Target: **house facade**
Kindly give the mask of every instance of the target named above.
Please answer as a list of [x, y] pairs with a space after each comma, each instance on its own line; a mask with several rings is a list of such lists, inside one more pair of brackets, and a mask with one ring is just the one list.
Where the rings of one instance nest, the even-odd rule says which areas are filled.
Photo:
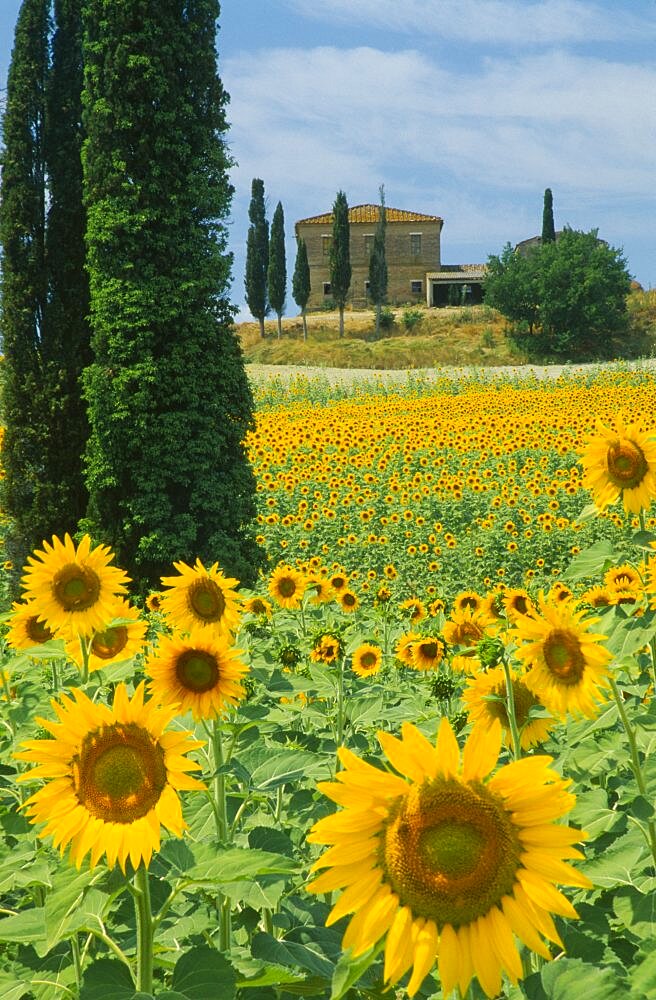
[[[443, 220], [438, 216], [387, 207], [385, 248], [388, 271], [388, 302], [395, 305], [424, 302], [432, 306], [482, 301], [482, 284], [485, 269], [483, 265], [441, 265], [441, 235]], [[350, 254], [352, 273], [348, 302], [355, 307], [365, 307], [370, 304], [368, 292], [369, 278], [369, 262], [380, 211], [379, 204], [366, 204], [349, 207]], [[307, 246], [311, 288], [308, 309], [320, 308], [331, 299], [330, 274], [330, 251], [333, 217], [331, 212], [297, 221], [295, 227], [296, 237], [304, 240]]]

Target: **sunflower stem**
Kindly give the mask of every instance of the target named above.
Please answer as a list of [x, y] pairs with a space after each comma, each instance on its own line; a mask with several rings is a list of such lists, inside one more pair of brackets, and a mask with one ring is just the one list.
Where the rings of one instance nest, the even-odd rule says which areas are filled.
[[[641, 765], [635, 733], [624, 707], [622, 696], [614, 679], [611, 675], [609, 682], [615, 699], [622, 724], [629, 744], [633, 771], [640, 794], [648, 801], [650, 800]], [[648, 840], [654, 863], [656, 868], [656, 825], [653, 819], [649, 819], [647, 824], [648, 830]]]
[[56, 660], [49, 660], [51, 671], [51, 675], [53, 691], [56, 694], [59, 690], [60, 685], [59, 680], [59, 674], [57, 668]]
[[[222, 728], [220, 720], [215, 718], [212, 725], [211, 737], [214, 768], [213, 791], [214, 802], [216, 807], [214, 811], [216, 825], [217, 841], [226, 845], [229, 839], [229, 828], [227, 814], [227, 803], [225, 781], [225, 776], [223, 772], [224, 758], [222, 736]], [[232, 933], [231, 914], [231, 905], [229, 897], [219, 893], [217, 902], [219, 922], [219, 935], [220, 949], [225, 952], [230, 950]]]
[[[8, 673], [0, 666], [0, 677], [2, 683], [3, 693], [7, 703], [7, 708], [9, 709], [11, 702], [11, 691], [9, 686]], [[11, 734], [13, 739], [14, 733], [13, 727], [10, 722], [8, 724]]]
[[84, 636], [80, 634], [78, 637], [79, 640], [82, 658], [81, 681], [81, 686], [85, 686], [88, 682], [89, 678], [89, 667], [90, 647]]
[[506, 687], [506, 709], [510, 728], [513, 756], [515, 760], [521, 759], [521, 747], [520, 736], [517, 722], [514, 699], [514, 692], [510, 668], [505, 656], [501, 656], [501, 661], [504, 671]]
[[[346, 657], [342, 656], [337, 678], [338, 683], [337, 690], [337, 714], [336, 737], [336, 747], [337, 751], [343, 744], [344, 732], [344, 669]], [[337, 758], [336, 767], [336, 771], [340, 769], [340, 765], [339, 758]]]
[[78, 936], [76, 932], [71, 938], [71, 947], [75, 977], [78, 994], [81, 989], [82, 985], [82, 970], [81, 957]]
[[134, 892], [137, 940], [137, 977], [136, 988], [138, 992], [152, 993], [153, 981], [153, 946], [154, 932], [152, 915], [148, 869], [141, 863], [134, 874]]

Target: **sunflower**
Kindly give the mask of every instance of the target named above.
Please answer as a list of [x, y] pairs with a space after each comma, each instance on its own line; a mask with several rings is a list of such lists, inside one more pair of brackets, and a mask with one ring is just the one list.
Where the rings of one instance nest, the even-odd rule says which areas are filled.
[[639, 594], [642, 590], [642, 580], [640, 574], [634, 567], [629, 564], [623, 564], [616, 567], [611, 567], [604, 575], [604, 584], [608, 589], [625, 591], [630, 590]]
[[400, 662], [407, 666], [413, 666], [412, 657], [412, 649], [414, 645], [421, 637], [418, 632], [408, 631], [399, 637], [395, 650], [395, 656]]
[[360, 603], [358, 596], [351, 590], [346, 588], [338, 592], [337, 596], [337, 600], [343, 612], [350, 613], [356, 611]]
[[453, 609], [456, 611], [462, 611], [468, 608], [474, 611], [482, 609], [485, 603], [485, 598], [473, 591], [463, 591], [456, 595], [453, 602]]
[[390, 588], [383, 584], [378, 589], [376, 595], [376, 603], [383, 604], [387, 603], [391, 597], [391, 592]]
[[453, 655], [450, 662], [451, 670], [456, 673], [476, 676], [482, 668], [482, 664], [474, 648], [472, 648], [463, 653]]
[[[147, 627], [145, 622], [139, 619], [139, 612], [124, 599], [118, 599], [113, 608], [108, 624], [101, 630], [94, 632], [90, 639], [85, 640], [89, 648], [88, 671], [92, 672], [104, 668], [107, 664], [122, 662], [130, 659], [143, 649]], [[75, 638], [67, 640], [65, 648], [68, 655], [81, 669], [82, 666], [82, 653], [79, 639]], [[122, 624], [111, 624], [115, 619], [122, 620]]]
[[233, 588], [240, 582], [236, 579], [225, 577], [215, 563], [207, 570], [198, 557], [193, 568], [182, 562], [174, 562], [174, 568], [179, 572], [177, 576], [162, 577], [162, 583], [167, 589], [161, 593], [161, 609], [175, 627], [187, 631], [199, 627], [210, 628], [222, 634], [228, 634], [234, 631], [239, 622], [239, 597]]
[[272, 574], [269, 584], [269, 592], [272, 597], [281, 607], [292, 610], [299, 608], [307, 585], [307, 580], [305, 576], [289, 565], [279, 565]]
[[272, 606], [270, 602], [261, 597], [256, 596], [245, 600], [243, 606], [244, 613], [245, 612], [268, 618], [272, 616]]
[[401, 611], [410, 611], [410, 620], [412, 624], [416, 624], [425, 618], [427, 614], [426, 609], [422, 601], [414, 597], [405, 600], [399, 604]]
[[410, 666], [419, 671], [425, 671], [436, 670], [442, 661], [445, 653], [445, 645], [438, 636], [422, 636], [412, 644]]
[[362, 677], [368, 677], [377, 673], [381, 667], [382, 661], [382, 649], [379, 647], [370, 643], [362, 643], [354, 652], [352, 658], [352, 668], [355, 673]]
[[124, 872], [128, 857], [135, 869], [142, 861], [147, 868], [160, 843], [160, 824], [179, 838], [186, 828], [177, 791], [189, 789], [203, 790], [205, 786], [186, 772], [200, 770], [200, 765], [183, 755], [203, 745], [184, 730], [165, 731], [176, 709], [157, 706], [153, 701], [144, 702], [143, 681], [130, 699], [124, 684], [117, 685], [112, 708], [91, 701], [80, 689], [72, 689], [72, 697], [61, 695], [61, 702], [51, 701], [59, 722], [38, 719], [39, 724], [52, 734], [52, 739], [24, 741], [16, 757], [37, 765], [30, 771], [19, 776], [18, 781], [44, 777], [47, 783], [22, 804], [33, 824], [45, 824], [38, 836], [51, 836], [62, 854], [70, 844], [70, 860], [79, 868], [88, 852], [92, 869], [104, 853], [111, 869], [117, 861]]
[[332, 575], [329, 580], [329, 583], [332, 589], [339, 592], [348, 586], [348, 577], [344, 572], [339, 572]]
[[432, 617], [437, 617], [445, 608], [445, 604], [444, 600], [440, 598], [437, 598], [431, 602], [428, 607], [428, 614]]
[[312, 575], [308, 577], [308, 590], [313, 591], [313, 595], [310, 600], [312, 604], [319, 605], [331, 601], [335, 595], [334, 590], [327, 578], [317, 575]]
[[539, 614], [518, 620], [510, 637], [519, 644], [515, 656], [529, 669], [523, 681], [549, 710], [564, 718], [568, 712], [594, 718], [598, 713], [598, 703], [603, 697], [601, 689], [607, 685], [607, 665], [613, 655], [600, 644], [606, 636], [590, 632], [588, 627], [596, 623], [598, 619], [585, 619], [585, 611], [576, 609], [570, 601], [556, 605], [549, 604], [541, 593], [539, 597]]
[[548, 596], [548, 600], [552, 603], [560, 603], [571, 600], [574, 596], [573, 591], [565, 584], [557, 580], [550, 589]]
[[40, 617], [53, 633], [63, 627], [74, 634], [89, 635], [96, 629], [101, 629], [112, 616], [111, 612], [116, 596], [126, 592], [128, 578], [122, 570], [109, 565], [114, 556], [108, 546], [99, 545], [92, 550], [90, 537], [85, 535], [77, 548], [67, 533], [63, 543], [54, 535], [51, 544], [44, 541], [44, 550], [36, 550], [33, 556], [29, 557], [22, 582], [25, 600], [38, 606]]
[[524, 616], [534, 614], [535, 606], [527, 590], [520, 588], [509, 588], [503, 592], [502, 600], [502, 606], [509, 621], [513, 622]]
[[639, 429], [636, 424], [625, 424], [622, 417], [616, 417], [614, 430], [605, 427], [601, 421], [596, 422], [597, 435], [591, 439], [580, 454], [584, 472], [582, 483], [584, 487], [592, 492], [594, 502], [601, 510], [621, 498], [626, 512], [638, 513], [650, 507], [652, 499], [656, 496], [656, 445], [652, 436]]
[[492, 623], [489, 616], [485, 611], [466, 608], [461, 611], [455, 610], [442, 629], [445, 640], [451, 645], [474, 646], [483, 638], [486, 629]]
[[338, 636], [328, 633], [323, 633], [316, 641], [310, 653], [310, 659], [314, 662], [318, 662], [331, 663], [337, 660], [341, 652], [341, 642]]
[[176, 705], [179, 714], [191, 712], [195, 721], [216, 718], [244, 697], [245, 691], [241, 682], [249, 668], [239, 659], [240, 650], [230, 646], [226, 637], [203, 628], [195, 628], [186, 636], [179, 634], [160, 637], [158, 648], [146, 659], [145, 672], [150, 677], [149, 694], [165, 705]]
[[606, 607], [612, 604], [613, 600], [611, 592], [607, 588], [600, 586], [594, 586], [583, 593], [580, 598], [580, 603], [589, 605], [594, 608]]
[[328, 925], [352, 913], [342, 943], [356, 958], [385, 937], [384, 981], [393, 986], [412, 968], [407, 990], [412, 998], [437, 961], [443, 996], [449, 996], [457, 985], [463, 996], [475, 975], [489, 998], [501, 992], [503, 971], [515, 985], [524, 972], [514, 937], [547, 959], [551, 957], [542, 936], [563, 947], [550, 913], [576, 918], [577, 913], [554, 883], [590, 888], [592, 883], [563, 860], [583, 857], [573, 846], [586, 836], [582, 831], [554, 822], [572, 809], [576, 799], [563, 779], [550, 767], [551, 757], [536, 756], [508, 764], [489, 777], [500, 752], [501, 727], [498, 721], [487, 731], [480, 727], [469, 737], [462, 756], [450, 723], [443, 718], [435, 746], [412, 723], [403, 724], [401, 739], [380, 731], [377, 739], [398, 775], [370, 765], [345, 748], [337, 751], [343, 768], [332, 782], [319, 782], [318, 789], [344, 808], [316, 822], [307, 839], [312, 843], [332, 845], [312, 866], [312, 871], [327, 869], [308, 885], [309, 892], [322, 894], [343, 889], [328, 917]]
[[147, 610], [154, 613], [159, 613], [162, 609], [162, 594], [159, 592], [153, 592], [147, 597], [145, 602]]
[[55, 633], [50, 629], [39, 613], [39, 605], [33, 601], [22, 604], [16, 602], [12, 604], [13, 613], [8, 623], [9, 627], [6, 637], [6, 642], [12, 649], [19, 650], [31, 648], [35, 646], [44, 644], [55, 637]]
[[[506, 704], [507, 685], [503, 667], [497, 667], [486, 672], [479, 673], [475, 678], [468, 680], [462, 696], [471, 722], [489, 729], [497, 718], [501, 722], [506, 742], [510, 741], [510, 727]], [[541, 702], [526, 685], [524, 677], [513, 671], [511, 677], [516, 722], [520, 733], [520, 744], [523, 749], [527, 749], [544, 741], [555, 723], [555, 719], [548, 717], [531, 718], [529, 712], [535, 706], [540, 706]]]

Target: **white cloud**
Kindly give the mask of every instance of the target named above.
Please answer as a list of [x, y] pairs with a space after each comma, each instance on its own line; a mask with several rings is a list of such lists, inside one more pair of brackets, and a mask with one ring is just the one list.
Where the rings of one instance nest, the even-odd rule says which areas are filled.
[[389, 30], [408, 35], [419, 33], [473, 43], [498, 44], [519, 44], [523, 46], [550, 45], [576, 42], [638, 40], [656, 34], [655, 25], [636, 11], [618, 10], [615, 4], [604, 5], [575, 0], [460, 0], [327, 0], [286, 0], [287, 4], [302, 16], [338, 25], [360, 25], [369, 29]]

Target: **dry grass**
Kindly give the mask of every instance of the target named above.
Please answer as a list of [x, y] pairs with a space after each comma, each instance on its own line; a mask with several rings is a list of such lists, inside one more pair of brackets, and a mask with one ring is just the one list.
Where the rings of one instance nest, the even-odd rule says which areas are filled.
[[306, 365], [343, 368], [364, 368], [381, 370], [436, 367], [443, 365], [515, 365], [524, 363], [525, 357], [510, 343], [505, 334], [505, 321], [497, 312], [485, 306], [435, 309], [421, 308], [422, 318], [410, 333], [406, 330], [403, 321], [403, 309], [394, 309], [395, 325], [389, 330], [383, 331], [380, 339], [374, 340], [374, 319], [372, 311], [346, 311], [345, 316], [345, 336], [341, 340], [338, 335], [339, 312], [316, 312], [308, 315], [308, 340], [303, 342], [301, 317], [283, 319], [283, 337], [278, 340], [275, 320], [266, 322], [266, 338], [261, 340], [258, 323], [244, 323], [238, 327], [247, 363]]

